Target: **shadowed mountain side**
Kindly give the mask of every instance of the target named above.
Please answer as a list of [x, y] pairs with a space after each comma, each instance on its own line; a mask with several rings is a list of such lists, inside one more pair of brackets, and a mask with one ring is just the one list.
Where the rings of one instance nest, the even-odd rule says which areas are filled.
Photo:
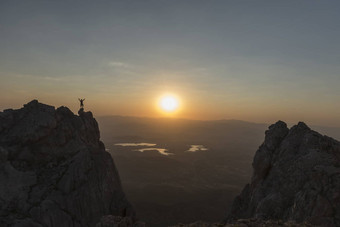
[[265, 141], [256, 152], [253, 162], [253, 175], [250, 183], [245, 186], [242, 192], [234, 201], [230, 212], [228, 216], [229, 221], [241, 218], [252, 218], [294, 220], [298, 222], [308, 221], [312, 224], [324, 226], [340, 226], [340, 143], [332, 138], [325, 136], [311, 130], [308, 126], [301, 122], [289, 130], [284, 122], [279, 121], [275, 124], [270, 126], [266, 133]]
[[233, 222], [235, 223], [225, 223], [227, 224], [219, 223], [207, 223], [199, 221], [194, 223], [186, 224], [178, 224], [170, 227], [319, 227], [321, 226], [316, 226], [309, 223], [297, 223], [294, 221], [289, 221], [285, 222], [281, 220], [267, 220], [252, 218], [250, 219], [240, 219], [236, 221]]
[[86, 226], [91, 227], [95, 226], [100, 220], [103, 215], [110, 215], [130, 217], [131, 221], [134, 220], [134, 211], [125, 197], [115, 165], [109, 153], [105, 151], [104, 145], [100, 140], [100, 135], [97, 123], [90, 112], [79, 111], [79, 116], [74, 115], [67, 107], [60, 107], [56, 111], [54, 107], [42, 104], [35, 100], [16, 110], [6, 110], [0, 114], [0, 226], [31, 226], [35, 227], [44, 226], [82, 227]]

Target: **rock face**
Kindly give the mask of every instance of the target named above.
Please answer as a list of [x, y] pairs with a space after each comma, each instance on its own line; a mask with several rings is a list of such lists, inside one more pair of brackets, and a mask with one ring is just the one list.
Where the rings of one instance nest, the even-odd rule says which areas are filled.
[[137, 221], [130, 217], [125, 217], [117, 216], [107, 215], [102, 217], [99, 223], [97, 223], [95, 227], [132, 227], [130, 226], [137, 227], [145, 227], [145, 223]]
[[259, 148], [256, 153], [253, 162], [253, 175], [250, 184], [246, 185], [241, 194], [235, 198], [230, 212], [227, 219], [234, 220], [241, 218], [251, 218], [293, 220], [300, 222], [306, 221], [314, 225], [331, 226], [340, 226], [340, 143], [333, 139], [313, 131], [301, 122], [289, 130], [284, 122], [279, 121], [275, 124], [270, 126], [266, 132], [265, 141]]
[[134, 212], [126, 198], [122, 189], [118, 173], [110, 154], [105, 151], [104, 145], [100, 140], [100, 135], [97, 123], [90, 112], [79, 111], [79, 116], [75, 115], [66, 107], [60, 107], [56, 111], [54, 107], [42, 104], [35, 100], [18, 110], [6, 110], [0, 113], [0, 226], [36, 226], [91, 227], [96, 225], [104, 215], [110, 215], [134, 218]]
[[297, 223], [293, 221], [284, 222], [281, 220], [265, 220], [253, 218], [249, 219], [241, 219], [237, 220], [232, 223], [209, 223], [201, 222], [201, 221], [189, 224], [180, 224], [170, 227], [314, 227], [316, 226], [306, 223]]

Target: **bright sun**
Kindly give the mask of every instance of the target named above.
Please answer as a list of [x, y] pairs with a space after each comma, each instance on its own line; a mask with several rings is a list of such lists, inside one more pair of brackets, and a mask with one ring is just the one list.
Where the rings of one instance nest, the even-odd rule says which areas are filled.
[[169, 113], [177, 110], [179, 106], [179, 102], [177, 98], [175, 96], [171, 95], [166, 95], [162, 97], [159, 102], [159, 105], [162, 110]]

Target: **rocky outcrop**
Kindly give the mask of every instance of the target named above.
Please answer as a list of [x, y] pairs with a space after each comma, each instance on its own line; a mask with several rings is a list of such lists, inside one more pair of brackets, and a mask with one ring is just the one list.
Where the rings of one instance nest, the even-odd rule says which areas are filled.
[[228, 216], [228, 221], [244, 218], [259, 218], [267, 220], [294, 220], [298, 222], [308, 222], [315, 225], [328, 226], [340, 226], [340, 143], [329, 137], [323, 136], [316, 132], [311, 130], [307, 125], [301, 122], [289, 130], [284, 122], [279, 121], [275, 124], [270, 126], [266, 132], [265, 141], [259, 148], [256, 153], [253, 162], [253, 175], [250, 184], [246, 185], [241, 194], [235, 198], [230, 212]]
[[264, 220], [260, 219], [253, 218], [249, 219], [241, 219], [237, 220], [232, 223], [213, 223], [197, 222], [189, 224], [180, 224], [170, 227], [316, 227], [308, 223], [297, 223], [294, 221], [290, 221], [284, 222], [281, 220]]
[[53, 227], [57, 226], [70, 227], [79, 227], [96, 226], [103, 215], [110, 215], [128, 217], [132, 224], [134, 217], [134, 212], [126, 198], [122, 189], [118, 173], [110, 154], [105, 151], [104, 145], [100, 140], [100, 135], [97, 123], [90, 112], [79, 111], [79, 116], [75, 115], [66, 107], [55, 108], [38, 102], [34, 100], [18, 110], [6, 110], [0, 113], [0, 226], [12, 226]]
[[106, 215], [101, 218], [100, 221], [95, 227], [132, 227], [130, 226], [137, 227], [145, 227], [145, 223], [139, 221], [135, 221], [133, 218], [129, 217], [114, 216], [110, 215]]

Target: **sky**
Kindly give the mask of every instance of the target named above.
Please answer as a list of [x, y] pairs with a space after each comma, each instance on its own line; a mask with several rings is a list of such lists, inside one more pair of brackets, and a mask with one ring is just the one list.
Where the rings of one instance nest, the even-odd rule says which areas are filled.
[[180, 97], [180, 108], [173, 117], [207, 120], [222, 119], [237, 119], [255, 122], [272, 123], [280, 119], [289, 122], [303, 121], [313, 125], [340, 126], [340, 13], [340, 1], [316, 0], [269, 0], [265, 1], [241, 0], [153, 0], [107, 0], [31, 1], [1, 0], [0, 5], [0, 110], [19, 107], [33, 99], [55, 106], [67, 106], [75, 113], [79, 108], [78, 98], [85, 98], [85, 109], [93, 112], [95, 116], [116, 115], [159, 117], [165, 116], [155, 106], [158, 98], [167, 92]]

